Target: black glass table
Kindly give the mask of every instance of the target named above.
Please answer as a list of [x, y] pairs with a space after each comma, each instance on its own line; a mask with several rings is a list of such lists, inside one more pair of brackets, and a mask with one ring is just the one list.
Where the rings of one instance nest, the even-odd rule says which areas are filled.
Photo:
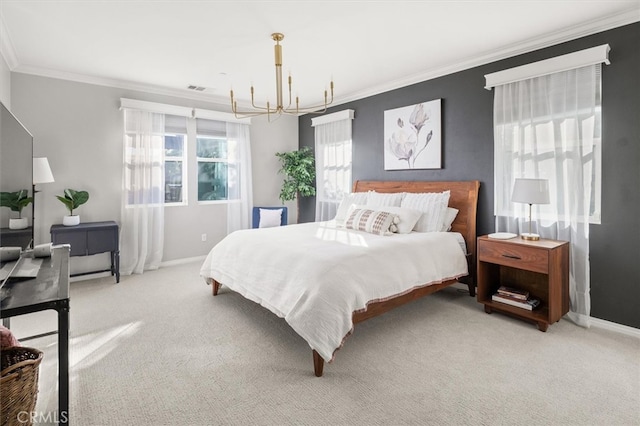
[[59, 386], [58, 415], [59, 424], [68, 424], [69, 418], [69, 280], [69, 245], [53, 246], [52, 257], [44, 257], [36, 278], [8, 278], [0, 290], [0, 317], [4, 319], [20, 315], [52, 309], [58, 312], [58, 380]]

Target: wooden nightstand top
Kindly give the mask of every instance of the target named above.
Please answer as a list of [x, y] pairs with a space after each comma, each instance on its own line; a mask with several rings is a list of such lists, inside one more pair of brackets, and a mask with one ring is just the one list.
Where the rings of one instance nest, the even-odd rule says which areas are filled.
[[520, 245], [529, 247], [533, 247], [549, 249], [554, 249], [561, 246], [569, 243], [566, 241], [562, 241], [547, 239], [541, 239], [536, 241], [532, 241], [523, 239], [518, 236], [510, 239], [496, 239], [490, 238], [486, 235], [478, 237], [478, 240], [495, 242], [496, 243], [503, 243]]

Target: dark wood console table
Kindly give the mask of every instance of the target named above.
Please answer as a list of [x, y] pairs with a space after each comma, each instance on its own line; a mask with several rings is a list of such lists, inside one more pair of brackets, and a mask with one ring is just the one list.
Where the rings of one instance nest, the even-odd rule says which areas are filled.
[[84, 256], [107, 252], [111, 252], [111, 265], [110, 269], [73, 274], [72, 277], [97, 273], [102, 272], [109, 272], [116, 277], [116, 281], [118, 284], [120, 279], [119, 264], [119, 227], [115, 221], [107, 221], [103, 222], [94, 222], [82, 223], [76, 226], [52, 225], [50, 231], [53, 244], [71, 244], [71, 256]]
[[32, 226], [24, 229], [20, 229], [0, 228], [0, 247], [20, 247], [24, 249], [28, 246], [31, 241], [33, 237], [32, 230]]
[[[58, 411], [59, 424], [68, 424], [69, 418], [69, 245], [53, 247], [52, 257], [44, 258], [36, 278], [27, 279], [19, 278], [9, 278], [0, 289], [0, 316], [4, 321], [11, 317], [52, 309], [58, 312]], [[41, 337], [42, 335], [30, 337], [32, 338]]]

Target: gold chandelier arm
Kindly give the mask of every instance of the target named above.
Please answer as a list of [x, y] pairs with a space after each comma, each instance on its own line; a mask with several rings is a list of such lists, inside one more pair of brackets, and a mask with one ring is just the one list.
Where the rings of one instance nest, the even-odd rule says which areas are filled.
[[242, 118], [253, 117], [266, 114], [271, 122], [271, 115], [277, 115], [276, 119], [283, 113], [296, 115], [304, 113], [321, 113], [326, 112], [328, 106], [332, 104], [334, 99], [334, 84], [332, 80], [330, 83], [330, 99], [326, 89], [324, 92], [324, 103], [317, 105], [306, 107], [301, 109], [299, 105], [299, 99], [297, 95], [295, 98], [295, 108], [292, 108], [292, 78], [290, 74], [288, 77], [288, 89], [289, 101], [287, 107], [283, 107], [282, 66], [282, 46], [278, 43], [284, 39], [284, 35], [280, 33], [274, 33], [270, 35], [275, 42], [274, 49], [274, 53], [276, 77], [276, 106], [273, 108], [268, 100], [265, 108], [255, 104], [254, 91], [253, 84], [250, 88], [251, 100], [251, 107], [255, 110], [251, 111], [246, 111], [238, 110], [237, 102], [234, 98], [233, 89], [230, 93], [232, 111], [237, 118]]
[[331, 96], [328, 100], [328, 94], [326, 90], [324, 92], [324, 103], [303, 108], [299, 108], [299, 100], [296, 96], [296, 108], [287, 108], [282, 111], [285, 113], [291, 114], [312, 113], [318, 113], [318, 114], [326, 112], [328, 106], [332, 104], [334, 99], [334, 84], [332, 80], [330, 83], [330, 92]]

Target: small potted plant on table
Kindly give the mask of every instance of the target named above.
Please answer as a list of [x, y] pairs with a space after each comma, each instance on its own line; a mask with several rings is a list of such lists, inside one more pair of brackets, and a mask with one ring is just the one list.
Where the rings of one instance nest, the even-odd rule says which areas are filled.
[[69, 211], [69, 215], [63, 216], [63, 225], [68, 226], [74, 226], [80, 224], [80, 219], [79, 215], [74, 215], [73, 212], [76, 209], [81, 205], [87, 202], [89, 198], [89, 195], [87, 191], [78, 191], [71, 189], [64, 189], [64, 196], [56, 196], [66, 207]]
[[28, 205], [33, 201], [33, 197], [28, 197], [28, 190], [25, 189], [14, 192], [0, 192], [0, 207], [9, 207], [12, 212], [18, 212], [18, 218], [9, 218], [9, 229], [24, 229], [28, 227], [28, 219], [21, 217], [22, 209]]

